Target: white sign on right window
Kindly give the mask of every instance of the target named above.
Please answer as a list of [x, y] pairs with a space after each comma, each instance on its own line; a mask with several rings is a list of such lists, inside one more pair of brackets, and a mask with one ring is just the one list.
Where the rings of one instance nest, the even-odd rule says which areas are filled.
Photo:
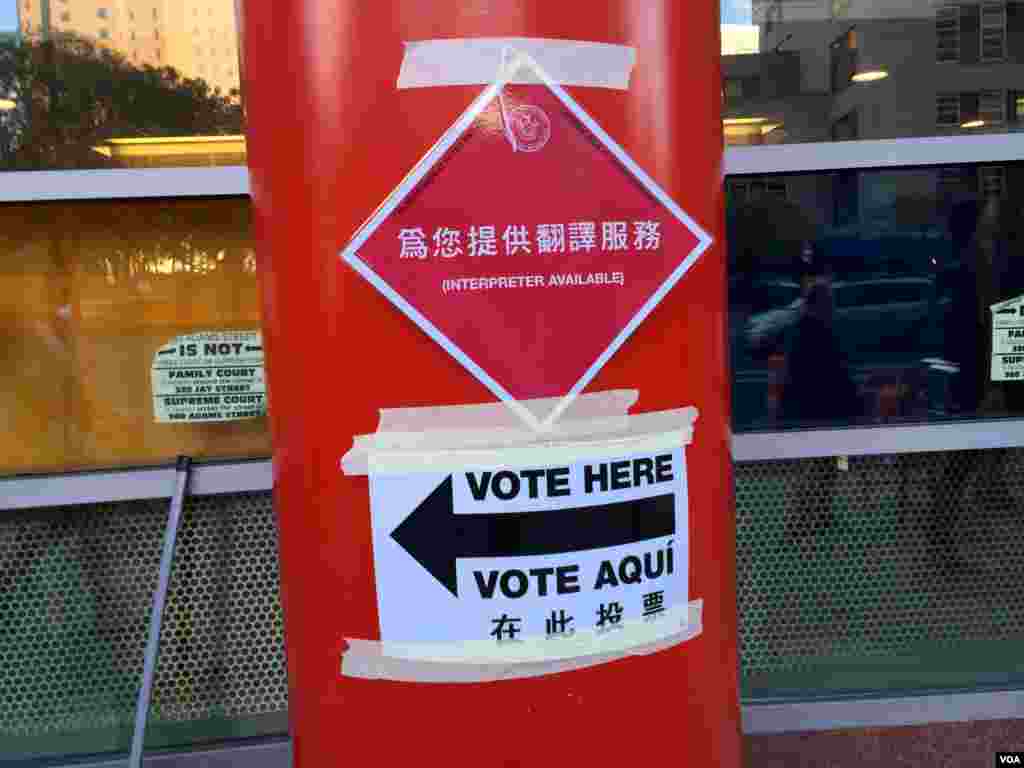
[[1024, 295], [995, 304], [990, 307], [993, 319], [991, 380], [998, 381], [1024, 380]]

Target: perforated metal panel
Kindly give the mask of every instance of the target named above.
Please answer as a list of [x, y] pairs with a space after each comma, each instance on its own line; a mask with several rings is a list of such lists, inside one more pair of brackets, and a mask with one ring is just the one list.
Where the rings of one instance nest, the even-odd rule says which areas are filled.
[[[741, 665], [746, 680], [768, 679], [785, 686], [785, 674], [817, 669], [819, 677], [791, 677], [797, 687], [833, 685], [827, 670], [845, 665], [854, 670], [839, 687], [927, 687], [930, 683], [969, 686], [981, 682], [997, 683], [1015, 673], [1024, 627], [1024, 450], [1010, 449], [850, 458], [846, 469], [838, 459], [762, 462], [737, 465], [737, 546]], [[912, 660], [903, 669], [894, 661], [900, 658]]]
[[[832, 459], [748, 463], [736, 466], [738, 583], [742, 674], [748, 691], [781, 686], [812, 696], [832, 686], [865, 689], [992, 683], [1024, 670], [1020, 652], [1024, 626], [1024, 449], [851, 458], [845, 471]], [[15, 755], [124, 749], [128, 742], [167, 507], [163, 500], [0, 514], [0, 762]], [[194, 498], [187, 505], [169, 598], [151, 720], [150, 743], [174, 744], [283, 731], [287, 697], [275, 525], [267, 493]]]
[[[167, 500], [37, 510], [0, 515], [0, 746], [6, 738], [106, 731], [110, 737], [99, 743], [114, 749], [127, 743], [142, 667], [145, 640], [167, 513]], [[282, 711], [287, 707], [282, 611], [279, 603], [276, 530], [268, 493], [192, 498], [186, 507], [166, 611], [150, 721], [159, 742], [160, 727], [182, 722], [220, 722], [228, 725], [201, 730], [211, 739], [239, 732], [232, 724], [250, 717]]]

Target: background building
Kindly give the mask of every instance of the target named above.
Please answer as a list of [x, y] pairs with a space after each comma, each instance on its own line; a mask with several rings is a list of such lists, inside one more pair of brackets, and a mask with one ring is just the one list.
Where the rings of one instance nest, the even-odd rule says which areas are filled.
[[[1013, 0], [984, 0], [969, 2], [902, 0], [753, 0], [752, 20], [759, 30], [759, 52], [755, 55], [723, 55], [726, 136], [731, 145], [999, 134], [1020, 131], [1024, 125], [1024, 3]], [[892, 218], [898, 212], [906, 220], [909, 200], [944, 207], [975, 195], [1007, 197], [1017, 170], [998, 165], [976, 167], [950, 166], [940, 171], [849, 174], [833, 179], [824, 202], [820, 179], [801, 195], [799, 179], [774, 184], [774, 195], [800, 199], [826, 225], [838, 226], [873, 218], [881, 227], [904, 226]]]
[[21, 34], [33, 39], [46, 39], [55, 34], [70, 33], [83, 36], [120, 53], [130, 62], [138, 66], [173, 67], [186, 77], [199, 78], [226, 94], [240, 87], [238, 38], [233, 0], [18, 0], [18, 21]]

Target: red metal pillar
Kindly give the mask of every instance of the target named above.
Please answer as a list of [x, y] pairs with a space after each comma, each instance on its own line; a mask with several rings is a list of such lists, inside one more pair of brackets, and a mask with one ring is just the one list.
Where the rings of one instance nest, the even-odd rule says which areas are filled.
[[[589, 3], [509, 0], [248, 0], [244, 15], [245, 63], [252, 197], [263, 290], [290, 691], [290, 718], [297, 768], [343, 765], [526, 766], [648, 764], [736, 767], [740, 762], [734, 539], [726, 338], [718, 4], [661, 0], [609, 0]], [[582, 391], [637, 389], [641, 397], [634, 412], [664, 411], [694, 404], [701, 410], [694, 439], [686, 450], [689, 473], [689, 597], [703, 599], [703, 629], [698, 636], [665, 650], [562, 673], [480, 683], [426, 683], [349, 677], [340, 673], [347, 638], [381, 638], [368, 478], [342, 472], [338, 464], [354, 437], [376, 431], [380, 408], [495, 402], [496, 396], [338, 254], [485, 87], [479, 84], [399, 90], [396, 85], [407, 41], [447, 38], [515, 38], [592, 41], [632, 47], [637, 58], [626, 90], [565, 85], [565, 91], [714, 241]], [[500, 185], [488, 167], [461, 203], [468, 211]], [[584, 299], [576, 309], [580, 326], [599, 322], [605, 309]], [[531, 391], [545, 395], [542, 369]]]

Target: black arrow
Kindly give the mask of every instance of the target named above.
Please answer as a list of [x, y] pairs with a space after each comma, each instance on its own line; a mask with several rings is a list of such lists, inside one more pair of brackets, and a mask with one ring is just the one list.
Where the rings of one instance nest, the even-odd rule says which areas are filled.
[[558, 554], [617, 546], [675, 534], [674, 494], [666, 494], [642, 499], [584, 507], [528, 512], [481, 514], [454, 514], [452, 476], [447, 476], [391, 534], [392, 538], [454, 595], [458, 597], [456, 562], [458, 558], [479, 557], [503, 557]]

